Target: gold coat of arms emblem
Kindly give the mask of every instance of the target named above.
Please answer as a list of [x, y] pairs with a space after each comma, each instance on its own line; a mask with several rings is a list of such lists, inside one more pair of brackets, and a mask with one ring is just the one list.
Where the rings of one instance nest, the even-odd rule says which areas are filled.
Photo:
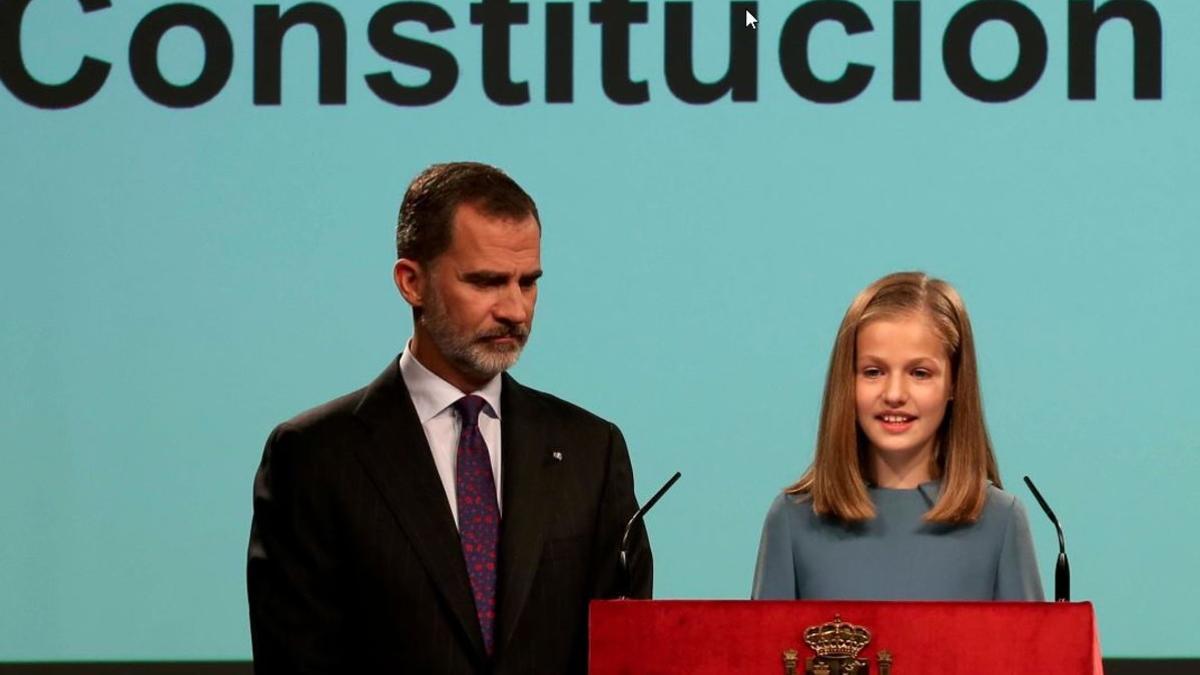
[[[871, 641], [871, 633], [866, 627], [847, 623], [838, 614], [833, 621], [806, 628], [803, 634], [803, 640], [814, 654], [805, 658], [804, 674], [809, 675], [870, 675], [870, 662], [858, 656]], [[799, 650], [789, 649], [783, 652], [784, 675], [798, 675]], [[876, 657], [878, 675], [891, 675], [892, 657], [888, 651], [880, 650]]]

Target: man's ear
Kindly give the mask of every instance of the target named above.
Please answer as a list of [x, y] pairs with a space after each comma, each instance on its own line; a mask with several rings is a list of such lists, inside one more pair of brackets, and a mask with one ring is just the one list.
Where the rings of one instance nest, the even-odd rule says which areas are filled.
[[393, 280], [400, 294], [413, 308], [419, 308], [423, 306], [424, 296], [428, 282], [427, 269], [415, 260], [401, 258], [396, 261], [393, 268]]

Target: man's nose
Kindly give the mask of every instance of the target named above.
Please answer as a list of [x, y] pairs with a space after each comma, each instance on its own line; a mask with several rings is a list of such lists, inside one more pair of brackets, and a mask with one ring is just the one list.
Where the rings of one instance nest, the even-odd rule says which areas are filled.
[[501, 291], [494, 308], [494, 316], [498, 321], [515, 324], [521, 324], [529, 321], [532, 307], [532, 303], [518, 283], [507, 284]]

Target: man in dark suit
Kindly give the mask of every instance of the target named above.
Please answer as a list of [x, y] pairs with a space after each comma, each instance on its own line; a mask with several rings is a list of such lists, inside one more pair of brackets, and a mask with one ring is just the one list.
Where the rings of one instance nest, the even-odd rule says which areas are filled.
[[618, 551], [625, 524], [637, 509], [627, 448], [617, 427], [567, 402], [523, 386], [506, 374], [529, 337], [540, 275], [540, 221], [533, 200], [503, 172], [482, 164], [457, 163], [432, 166], [413, 181], [404, 197], [397, 232], [396, 288], [413, 309], [414, 331], [404, 351], [370, 385], [285, 421], [270, 435], [256, 479], [248, 571], [251, 626], [256, 673], [574, 673], [586, 671], [587, 607], [590, 598], [651, 595], [651, 556], [644, 528], [635, 528], [629, 576], [619, 568]]

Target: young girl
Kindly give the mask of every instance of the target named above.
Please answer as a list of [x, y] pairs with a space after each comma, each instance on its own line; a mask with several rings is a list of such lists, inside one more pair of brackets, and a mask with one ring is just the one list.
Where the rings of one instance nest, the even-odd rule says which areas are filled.
[[834, 345], [825, 388], [814, 462], [802, 477], [773, 501], [764, 524], [753, 588], [755, 599], [858, 599], [1043, 600], [1026, 514], [1016, 497], [1002, 490], [997, 466], [985, 427], [971, 327], [962, 299], [948, 283], [919, 273], [896, 273], [876, 281], [856, 297], [844, 317]]

